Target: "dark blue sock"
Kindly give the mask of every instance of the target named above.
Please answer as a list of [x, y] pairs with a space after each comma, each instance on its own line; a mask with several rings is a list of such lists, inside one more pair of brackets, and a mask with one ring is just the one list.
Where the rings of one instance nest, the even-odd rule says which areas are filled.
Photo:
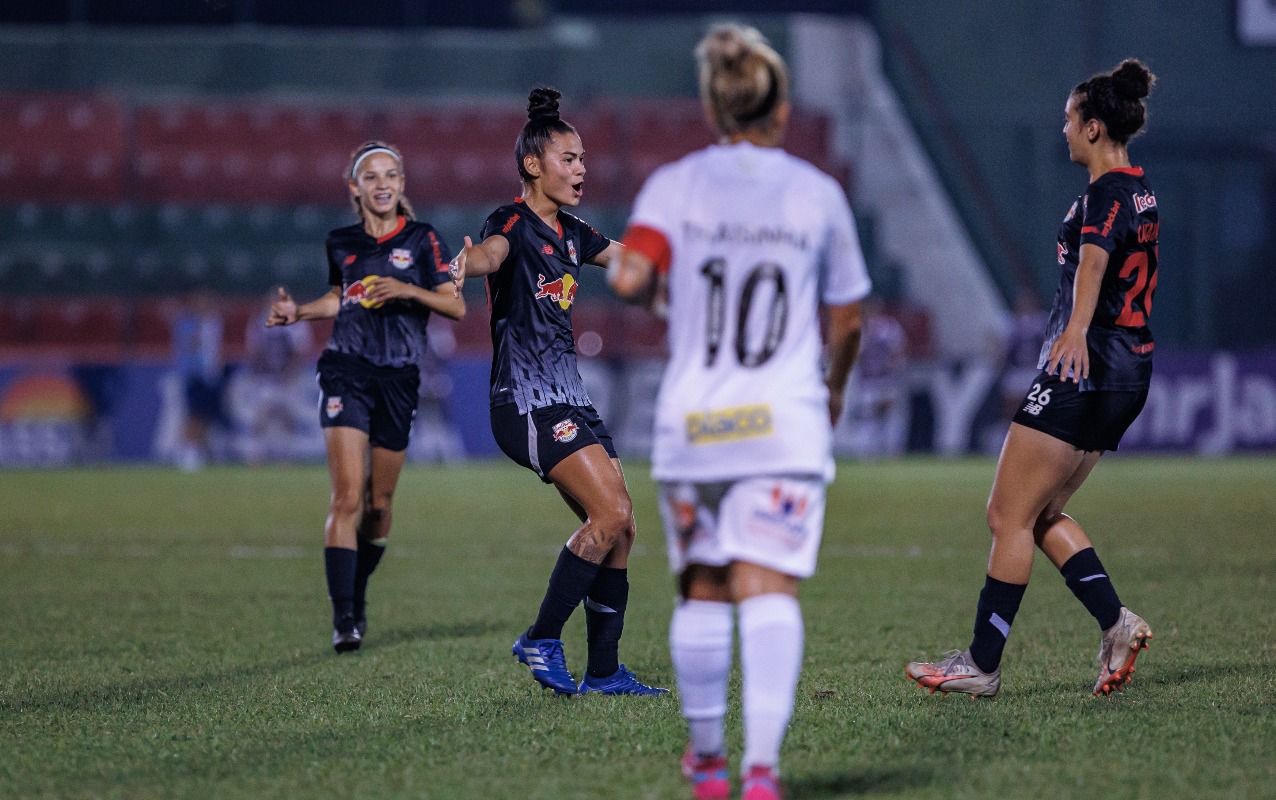
[[1097, 621], [1101, 630], [1105, 630], [1115, 624], [1119, 616], [1122, 605], [1108, 576], [1094, 549], [1086, 548], [1073, 555], [1060, 569], [1068, 587]]
[[357, 565], [353, 590], [353, 613], [358, 620], [365, 617], [366, 591], [369, 577], [376, 569], [385, 552], [387, 539], [371, 540], [360, 537], [358, 540]]
[[1027, 586], [1003, 582], [987, 575], [984, 587], [980, 594], [972, 641], [969, 650], [976, 665], [985, 673], [991, 673], [999, 667], [1003, 651], [1014, 619]]
[[535, 622], [528, 632], [529, 639], [560, 639], [564, 624], [586, 595], [599, 570], [600, 566], [577, 556], [564, 547], [551, 574], [548, 586]]
[[353, 616], [353, 597], [358, 553], [351, 549], [332, 547], [325, 547], [324, 552], [327, 581], [330, 599], [333, 607], [334, 627], [344, 618]]
[[595, 677], [607, 677], [618, 671], [618, 644], [622, 635], [629, 588], [626, 569], [600, 567], [598, 573], [585, 598], [586, 617], [588, 636], [588, 674]]

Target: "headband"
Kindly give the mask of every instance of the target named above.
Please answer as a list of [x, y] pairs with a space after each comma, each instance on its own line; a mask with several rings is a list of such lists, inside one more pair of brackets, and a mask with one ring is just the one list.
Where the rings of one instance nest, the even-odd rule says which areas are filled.
[[379, 153], [383, 153], [391, 155], [396, 161], [402, 164], [402, 160], [398, 153], [386, 147], [374, 147], [358, 155], [354, 162], [351, 173], [351, 180], [356, 180], [359, 166], [368, 156]]

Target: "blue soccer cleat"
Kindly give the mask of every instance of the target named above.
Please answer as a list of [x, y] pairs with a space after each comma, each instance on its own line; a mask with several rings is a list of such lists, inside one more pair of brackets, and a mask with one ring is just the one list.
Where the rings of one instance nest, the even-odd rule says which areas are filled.
[[551, 689], [558, 695], [575, 695], [577, 691], [576, 683], [566, 665], [562, 641], [557, 639], [530, 639], [525, 631], [513, 644], [512, 651], [521, 664], [527, 665], [533, 678], [544, 687]]
[[640, 682], [622, 663], [616, 672], [609, 676], [595, 677], [587, 674], [579, 687], [579, 694], [598, 693], [608, 695], [629, 695], [652, 696], [664, 695], [669, 693], [668, 689], [648, 686]]

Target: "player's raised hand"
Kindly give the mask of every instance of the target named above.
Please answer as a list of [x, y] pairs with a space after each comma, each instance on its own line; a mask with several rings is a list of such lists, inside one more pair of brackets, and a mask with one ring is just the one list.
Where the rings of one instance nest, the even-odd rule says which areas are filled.
[[455, 296], [459, 296], [464, 284], [469, 253], [475, 247], [470, 236], [464, 236], [464, 248], [449, 262], [449, 273], [455, 288]]
[[277, 288], [277, 295], [271, 305], [270, 311], [266, 321], [266, 326], [271, 327], [281, 325], [289, 325], [297, 321], [297, 305], [285, 288], [281, 286]]

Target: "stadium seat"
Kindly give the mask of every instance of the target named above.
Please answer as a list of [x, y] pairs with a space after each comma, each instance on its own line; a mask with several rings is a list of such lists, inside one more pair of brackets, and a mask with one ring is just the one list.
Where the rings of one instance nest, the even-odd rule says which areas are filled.
[[116, 202], [123, 200], [127, 163], [123, 108], [119, 102], [106, 97], [70, 94], [0, 94], [0, 202], [61, 202], [65, 201]]
[[32, 322], [31, 341], [36, 344], [50, 346], [112, 346], [122, 343], [127, 314], [119, 303], [105, 298], [73, 298], [69, 299], [46, 299], [35, 302]]

